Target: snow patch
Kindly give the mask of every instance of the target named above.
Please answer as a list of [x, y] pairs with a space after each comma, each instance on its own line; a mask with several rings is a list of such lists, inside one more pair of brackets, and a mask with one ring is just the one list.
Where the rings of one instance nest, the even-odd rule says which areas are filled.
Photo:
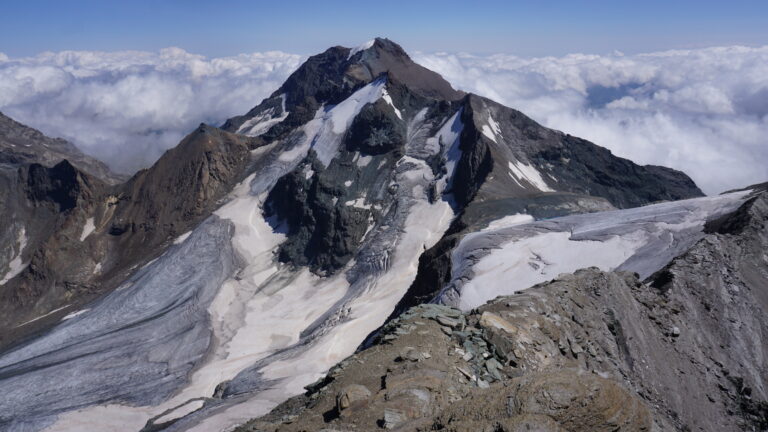
[[558, 232], [539, 235], [503, 245], [501, 249], [486, 256], [473, 266], [475, 276], [463, 285], [458, 306], [464, 311], [477, 307], [498, 296], [507, 295], [552, 279], [561, 273], [569, 273], [585, 267], [595, 266], [606, 271], [614, 269], [630, 257], [646, 241], [643, 235], [617, 236], [605, 241], [574, 241], [570, 239], [571, 234], [567, 232]]
[[493, 131], [496, 135], [501, 135], [501, 129], [499, 123], [495, 121], [489, 111], [488, 120], [489, 125]]
[[374, 102], [380, 98], [385, 84], [385, 79], [379, 79], [358, 90], [345, 100], [334, 106], [324, 106], [319, 109], [313, 119], [302, 127], [304, 139], [293, 147], [282, 152], [278, 159], [285, 162], [294, 162], [306, 156], [310, 148], [314, 150], [318, 159], [326, 168], [337, 152], [343, 136], [354, 118], [366, 104]]
[[385, 87], [382, 91], [382, 99], [386, 101], [394, 110], [395, 113], [401, 121], [403, 117], [399, 109], [394, 105], [393, 101], [386, 88]]
[[0, 281], [0, 287], [24, 270], [28, 263], [23, 263], [22, 258], [22, 254], [27, 242], [25, 228], [22, 227], [18, 234], [17, 240], [18, 248], [15, 256], [9, 263], [9, 270]]
[[91, 309], [87, 308], [85, 309], [84, 309], [77, 311], [71, 313], [62, 318], [61, 321], [63, 321], [71, 319], [84, 313], [90, 310]]
[[82, 231], [80, 238], [80, 241], [83, 242], [95, 229], [95, 225], [94, 218], [92, 217], [87, 219]]
[[177, 237], [173, 242], [173, 244], [177, 245], [183, 243], [192, 233], [192, 231], [189, 231]]
[[[446, 175], [438, 179], [436, 183], [437, 194], [442, 194], [451, 187], [454, 173], [456, 165], [461, 157], [460, 142], [460, 136], [463, 126], [461, 119], [462, 110], [460, 109], [455, 114], [445, 121], [435, 136], [427, 139], [426, 144], [427, 146], [440, 149], [445, 160]], [[450, 200], [452, 197], [446, 197]]]
[[508, 164], [510, 171], [510, 176], [517, 181], [518, 180], [524, 180], [541, 191], [548, 192], [552, 192], [555, 190], [548, 186], [539, 173], [532, 165], [528, 165], [520, 161], [509, 161]]
[[20, 324], [15, 326], [14, 328], [18, 328], [23, 326], [37, 321], [57, 312], [69, 307], [69, 304], [68, 304], [61, 307], [55, 309], [45, 314], [30, 320], [24, 322]]
[[361, 156], [357, 159], [356, 164], [359, 167], [365, 167], [373, 160], [373, 156], [367, 155], [365, 156]]
[[493, 142], [498, 143], [497, 136], [501, 136], [501, 129], [499, 123], [494, 120], [489, 110], [488, 115], [488, 124], [482, 126], [482, 134], [492, 140]]
[[345, 205], [368, 210], [371, 208], [371, 204], [365, 204], [365, 197], [361, 197], [354, 200], [352, 200], [345, 202]]
[[286, 95], [281, 93], [280, 97], [282, 101], [282, 107], [280, 116], [274, 117], [275, 108], [270, 108], [248, 120], [241, 125], [236, 132], [237, 133], [253, 137], [262, 135], [268, 131], [273, 126], [285, 120], [289, 114], [286, 110]]
[[483, 232], [492, 231], [517, 225], [533, 222], [535, 220], [532, 216], [524, 214], [512, 214], [504, 217], [490, 222], [488, 226], [480, 231]]
[[308, 180], [315, 174], [315, 173], [316, 172], [309, 167], [305, 170], [304, 175], [305, 173], [305, 179]]
[[347, 60], [350, 60], [353, 56], [359, 52], [364, 51], [371, 48], [375, 43], [375, 39], [366, 42], [358, 46], [351, 49], [348, 55]]
[[738, 192], [730, 194], [670, 202], [629, 209], [574, 215], [550, 219], [545, 222], [533, 222], [524, 215], [512, 215], [493, 222], [484, 230], [466, 235], [452, 253], [452, 280], [438, 296], [438, 301], [468, 310], [478, 306], [498, 296], [511, 294], [557, 277], [561, 273], [570, 273], [582, 268], [595, 266], [605, 271], [622, 270], [635, 272], [645, 279], [701, 239], [705, 221], [733, 211], [742, 203], [748, 192]]
[[375, 102], [381, 97], [384, 89], [385, 83], [384, 79], [380, 79], [367, 85], [353, 94], [347, 99], [335, 106], [329, 112], [331, 121], [333, 125], [333, 133], [338, 134], [343, 134], [348, 128], [354, 118], [366, 104]]

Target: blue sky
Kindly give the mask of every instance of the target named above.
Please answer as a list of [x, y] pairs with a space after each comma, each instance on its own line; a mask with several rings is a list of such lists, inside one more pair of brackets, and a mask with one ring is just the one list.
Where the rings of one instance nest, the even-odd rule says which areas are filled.
[[512, 1], [422, 0], [367, 2], [363, 1], [211, 1], [183, 0], [81, 1], [42, 0], [11, 1], [5, 0], [0, 3], [0, 51], [12, 57], [29, 56], [45, 51], [78, 50], [154, 50], [172, 45], [209, 56], [223, 56], [246, 52], [277, 50], [302, 54], [314, 53], [336, 44], [351, 46], [378, 35], [395, 40], [411, 51], [440, 51], [484, 53], [510, 53], [526, 56], [561, 55], [572, 52], [605, 53], [615, 50], [632, 53], [669, 49], [741, 44], [752, 46], [768, 44], [768, 1], [653, 0], [637, 1], [611, 1], [543, 0], [526, 2]]

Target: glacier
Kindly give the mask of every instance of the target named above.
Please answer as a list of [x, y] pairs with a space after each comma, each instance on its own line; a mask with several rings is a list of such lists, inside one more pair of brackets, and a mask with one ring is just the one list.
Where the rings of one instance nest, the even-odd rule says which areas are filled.
[[523, 215], [510, 216], [491, 222], [488, 228], [466, 235], [452, 253], [452, 279], [435, 298], [435, 302], [470, 310], [499, 296], [511, 294], [553, 279], [562, 273], [570, 273], [582, 268], [597, 267], [604, 271], [621, 270], [636, 272], [642, 278], [646, 278], [667, 264], [671, 259], [687, 250], [704, 235], [704, 222], [734, 211], [751, 191], [741, 191], [723, 195], [655, 204], [637, 208], [573, 215], [538, 221], [526, 221]]

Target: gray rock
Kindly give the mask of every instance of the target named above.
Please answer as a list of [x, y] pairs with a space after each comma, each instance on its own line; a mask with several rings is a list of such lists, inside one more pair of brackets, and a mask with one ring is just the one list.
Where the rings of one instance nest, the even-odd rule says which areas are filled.
[[339, 392], [336, 397], [336, 408], [339, 413], [341, 413], [349, 408], [363, 405], [368, 401], [371, 396], [371, 392], [364, 386], [358, 384], [354, 384], [346, 387]]

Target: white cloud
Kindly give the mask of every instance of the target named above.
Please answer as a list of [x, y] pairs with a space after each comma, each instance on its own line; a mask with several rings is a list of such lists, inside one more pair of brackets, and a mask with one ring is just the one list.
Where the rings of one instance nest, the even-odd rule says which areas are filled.
[[168, 48], [157, 52], [94, 52], [72, 51], [41, 54], [31, 58], [10, 59], [0, 52], [0, 110], [21, 122], [39, 129], [49, 135], [67, 138], [89, 153], [105, 161], [119, 171], [130, 172], [149, 165], [201, 122], [218, 125], [226, 118], [244, 113], [274, 91], [301, 62], [301, 56], [279, 52], [245, 54], [233, 57], [209, 59], [177, 48]]
[[768, 180], [768, 48], [720, 47], [697, 50], [671, 51], [628, 56], [618, 53], [603, 56], [575, 54], [562, 57], [524, 58], [506, 55], [480, 57], [464, 54], [415, 54], [415, 61], [440, 73], [458, 88], [484, 95], [521, 111], [547, 126], [588, 139], [638, 163], [666, 165], [685, 171], [708, 193], [717, 193], [723, 190]]
[[[665, 165], [686, 171], [708, 194], [768, 179], [768, 48], [723, 47], [706, 49], [627, 55], [618, 52], [608, 55], [573, 54], [562, 57], [522, 58], [509, 55], [475, 56], [464, 54], [414, 54], [416, 61], [442, 74], [456, 87], [483, 95], [520, 110], [547, 126], [590, 140], [636, 162]], [[0, 110], [11, 116], [50, 135], [68, 138], [86, 151], [124, 172], [147, 166], [201, 122], [219, 125], [225, 118], [244, 113], [276, 89], [301, 62], [303, 57], [279, 52], [258, 53], [210, 59], [174, 47], [155, 52], [74, 52], [45, 53], [34, 57], [14, 59], [0, 53]]]

